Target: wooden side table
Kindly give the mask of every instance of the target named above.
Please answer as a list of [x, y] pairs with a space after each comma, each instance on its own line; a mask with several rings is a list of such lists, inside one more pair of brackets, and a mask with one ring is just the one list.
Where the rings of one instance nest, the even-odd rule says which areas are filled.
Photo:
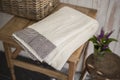
[[88, 72], [91, 79], [92, 80], [120, 80], [120, 56], [116, 55], [115, 53], [109, 52], [105, 52], [105, 54], [103, 55], [94, 55], [95, 53], [88, 56], [85, 62], [85, 67], [84, 72]]
[[89, 55], [87, 59], [86, 60], [86, 68], [89, 73], [91, 76], [93, 80], [120, 80], [120, 57], [114, 53], [107, 53], [102, 56], [96, 56], [93, 54]]
[[[68, 73], [67, 75], [55, 70], [52, 70], [44, 68], [40, 66], [33, 65], [22, 61], [16, 60], [16, 58], [21, 50], [23, 50], [12, 38], [11, 36], [13, 32], [20, 30], [36, 22], [37, 21], [34, 21], [23, 18], [15, 16], [15, 17], [12, 18], [4, 27], [0, 29], [0, 40], [4, 41], [3, 42], [4, 47], [5, 49], [5, 53], [7, 61], [8, 66], [10, 69], [12, 77], [12, 80], [16, 80], [15, 77], [14, 70], [14, 66], [22, 67], [23, 68], [34, 71], [42, 73], [49, 76], [57, 78], [63, 80], [73, 80], [74, 75], [75, 73], [76, 67], [81, 55], [83, 52], [85, 48], [85, 44], [76, 50], [71, 56], [68, 60], [67, 62], [69, 65]], [[68, 4], [60, 3], [59, 7], [58, 5], [54, 12], [64, 6], [68, 6], [78, 10], [94, 18], [95, 18], [96, 14], [96, 10], [91, 9], [77, 6], [72, 5]], [[15, 50], [16, 51], [12, 51], [11, 48], [13, 48], [14, 46]], [[85, 57], [85, 54], [84, 55]]]

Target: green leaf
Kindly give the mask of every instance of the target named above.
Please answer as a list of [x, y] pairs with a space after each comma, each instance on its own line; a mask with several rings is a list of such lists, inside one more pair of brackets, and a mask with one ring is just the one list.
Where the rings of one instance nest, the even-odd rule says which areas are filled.
[[106, 38], [102, 38], [101, 40], [102, 42], [100, 43], [105, 44], [107, 42]]
[[96, 36], [94, 36], [88, 40], [94, 43], [93, 44], [97, 45], [95, 44], [99, 45], [98, 44]]
[[113, 52], [108, 48], [104, 51], [109, 52]]
[[113, 41], [117, 41], [117, 40], [113, 38], [109, 38], [106, 43], [107, 44], [109, 44]]

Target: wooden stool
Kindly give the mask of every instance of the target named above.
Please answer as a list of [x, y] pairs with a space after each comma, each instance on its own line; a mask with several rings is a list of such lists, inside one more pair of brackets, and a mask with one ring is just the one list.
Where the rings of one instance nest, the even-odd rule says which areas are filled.
[[[18, 17], [16, 17], [16, 16], [12, 18], [5, 26], [0, 29], [0, 40], [4, 41], [3, 42], [3, 43], [5, 50], [6, 57], [8, 65], [8, 66], [10, 69], [12, 77], [12, 80], [15, 80], [14, 67], [15, 66], [16, 66], [30, 70], [42, 73], [43, 74], [56, 78], [63, 80], [73, 80], [76, 69], [76, 67], [81, 55], [83, 54], [81, 53], [84, 53], [85, 48], [85, 44], [76, 50], [71, 56], [68, 60], [67, 62], [69, 65], [68, 73], [67, 75], [63, 73], [62, 73], [59, 71], [47, 69], [39, 66], [33, 65], [32, 64], [17, 60], [16, 59], [16, 58], [21, 50], [24, 50], [12, 39], [11, 35], [16, 31], [23, 29], [28, 26], [36, 22], [36, 21], [29, 20], [24, 18]], [[77, 6], [72, 5], [68, 4], [60, 3], [60, 5], [56, 7], [56, 8], [54, 12], [58, 10], [59, 9], [64, 6], [68, 6], [78, 10], [86, 14], [87, 15], [92, 17], [95, 18], [96, 14], [96, 10], [91, 9]], [[11, 48], [15, 48], [15, 51], [12, 51]], [[85, 54], [84, 55], [85, 57]]]

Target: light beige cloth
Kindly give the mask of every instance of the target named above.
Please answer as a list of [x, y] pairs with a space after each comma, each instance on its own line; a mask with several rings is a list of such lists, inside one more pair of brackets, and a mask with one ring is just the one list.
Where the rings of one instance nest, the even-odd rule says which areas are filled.
[[[62, 8], [56, 12], [52, 14], [46, 18], [32, 25], [31, 25], [27, 27], [36, 31], [41, 34], [56, 46], [56, 48], [51, 51], [42, 61], [44, 61], [53, 67], [58, 70], [61, 70], [64, 65], [73, 52], [83, 44], [91, 37], [94, 35], [98, 28], [98, 22], [94, 19], [80, 12], [69, 7], [64, 7]], [[41, 61], [40, 56], [38, 56], [34, 49], [24, 42], [24, 41], [14, 34], [13, 35], [16, 39], [22, 43], [23, 43], [22, 45], [26, 46], [37, 59]]]

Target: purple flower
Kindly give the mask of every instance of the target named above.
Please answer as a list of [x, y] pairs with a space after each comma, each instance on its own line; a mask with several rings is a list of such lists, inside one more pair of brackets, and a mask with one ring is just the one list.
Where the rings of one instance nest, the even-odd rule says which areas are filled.
[[89, 40], [93, 42], [94, 46], [95, 53], [96, 52], [98, 53], [106, 51], [112, 52], [111, 51], [109, 47], [109, 44], [113, 41], [117, 41], [117, 40], [113, 38], [109, 38], [110, 36], [113, 32], [114, 31], [111, 31], [107, 33], [105, 33], [105, 32], [102, 27], [100, 34], [96, 37], [97, 36], [94, 36], [90, 39]]
[[100, 39], [104, 37], [105, 32], [104, 31], [102, 27], [100, 34], [100, 36], [99, 34], [97, 38], [98, 40], [99, 42], [100, 40]]
[[105, 45], [102, 47], [102, 50], [106, 50], [108, 47], [109, 49], [108, 45], [109, 44]]
[[107, 40], [109, 37], [114, 31], [110, 31], [112, 32], [109, 32], [106, 36]]

